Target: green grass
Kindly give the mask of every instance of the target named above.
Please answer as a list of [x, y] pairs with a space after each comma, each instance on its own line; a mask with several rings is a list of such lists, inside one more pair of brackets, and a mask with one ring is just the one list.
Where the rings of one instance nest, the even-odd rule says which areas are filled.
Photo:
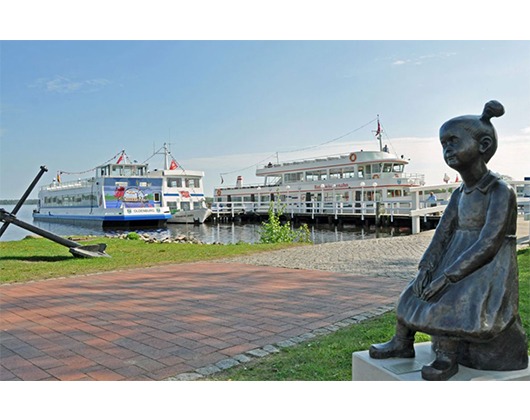
[[[300, 381], [351, 381], [351, 360], [353, 352], [367, 350], [371, 344], [387, 341], [393, 336], [395, 327], [395, 312], [392, 311], [372, 319], [339, 330], [326, 336], [322, 336], [295, 346], [283, 349], [279, 353], [227, 370], [206, 378], [206, 380], [221, 381], [279, 381], [283, 380]], [[520, 278], [520, 312], [524, 327], [528, 338], [530, 338], [530, 248], [518, 252], [518, 259]], [[430, 341], [430, 337], [425, 334], [416, 334], [416, 342]]]
[[108, 271], [128, 269], [174, 263], [182, 263], [217, 259], [245, 255], [258, 252], [269, 251], [299, 245], [285, 244], [248, 244], [244, 243], [225, 245], [162, 243], [146, 243], [141, 240], [126, 240], [115, 238], [91, 238], [85, 241], [76, 240], [84, 245], [100, 243], [107, 243], [107, 252], [112, 258], [74, 258], [68, 248], [45, 239], [29, 237], [20, 241], [0, 242], [0, 283], [11, 283]]

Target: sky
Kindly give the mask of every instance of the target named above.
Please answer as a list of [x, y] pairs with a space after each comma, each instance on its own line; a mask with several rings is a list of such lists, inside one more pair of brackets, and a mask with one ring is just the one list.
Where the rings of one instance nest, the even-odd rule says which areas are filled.
[[[365, 39], [333, 40], [316, 32], [316, 38], [296, 39], [279, 30], [280, 39], [265, 37], [243, 28], [237, 37], [226, 39], [213, 31], [201, 39], [192, 31], [189, 38], [161, 40], [160, 36], [144, 39], [133, 35], [132, 40], [101, 32], [102, 39], [90, 35], [98, 31], [76, 33], [67, 28], [61, 37], [45, 30], [26, 37], [17, 32], [0, 34], [0, 166], [0, 198], [19, 198], [44, 164], [49, 169], [41, 183], [50, 183], [58, 171], [83, 172], [109, 160], [123, 149], [132, 160], [145, 161], [166, 142], [182, 168], [205, 171], [205, 193], [210, 196], [217, 185], [233, 185], [240, 174], [247, 185], [256, 181], [255, 168], [269, 161], [284, 161], [378, 148], [373, 133], [378, 115], [384, 130], [384, 141], [393, 151], [410, 159], [407, 172], [424, 173], [428, 184], [441, 184], [445, 172], [453, 179], [457, 174], [444, 164], [438, 139], [439, 126], [452, 117], [467, 114], [480, 114], [487, 100], [497, 99], [506, 107], [506, 115], [493, 121], [499, 136], [499, 149], [489, 165], [492, 170], [519, 180], [530, 175], [530, 40], [511, 40]], [[162, 168], [162, 155], [149, 160], [150, 169]], [[87, 174], [62, 177], [66, 180], [92, 175]]]

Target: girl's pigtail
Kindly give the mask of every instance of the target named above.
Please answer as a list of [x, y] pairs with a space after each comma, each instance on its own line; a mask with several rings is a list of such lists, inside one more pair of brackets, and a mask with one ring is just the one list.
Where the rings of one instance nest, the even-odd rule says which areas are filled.
[[493, 117], [499, 117], [503, 115], [505, 111], [503, 106], [499, 101], [491, 100], [485, 104], [483, 112], [480, 118], [481, 121], [488, 123], [490, 123], [490, 119]]

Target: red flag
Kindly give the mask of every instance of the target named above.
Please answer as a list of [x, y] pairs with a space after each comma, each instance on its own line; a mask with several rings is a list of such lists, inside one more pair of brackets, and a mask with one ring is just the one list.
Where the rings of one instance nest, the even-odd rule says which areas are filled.
[[122, 162], [123, 158], [123, 153], [122, 153], [119, 158], [117, 162], [116, 163], [118, 164]]
[[174, 159], [171, 161], [170, 168], [168, 169], [172, 170], [177, 169], [178, 166], [175, 160]]
[[459, 182], [459, 178], [457, 174], [456, 176], [455, 183], [458, 182]]
[[378, 120], [377, 124], [377, 128], [376, 135], [379, 135], [381, 132], [380, 122]]

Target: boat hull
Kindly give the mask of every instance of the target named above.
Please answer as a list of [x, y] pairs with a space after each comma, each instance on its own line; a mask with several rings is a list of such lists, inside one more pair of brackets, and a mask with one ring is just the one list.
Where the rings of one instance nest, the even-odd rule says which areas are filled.
[[85, 225], [114, 226], [164, 226], [171, 216], [168, 209], [159, 208], [153, 209], [142, 209], [144, 212], [138, 212], [139, 209], [126, 209], [122, 212], [101, 211], [100, 209], [93, 210], [91, 214], [84, 213], [81, 211], [70, 212], [47, 210], [42, 209], [33, 213], [33, 217], [34, 221], [65, 223]]
[[212, 212], [210, 209], [206, 208], [194, 209], [196, 210], [183, 211], [183, 210], [173, 213], [171, 218], [166, 223], [176, 223], [184, 224], [188, 223], [201, 224], [203, 223], [211, 216]]

